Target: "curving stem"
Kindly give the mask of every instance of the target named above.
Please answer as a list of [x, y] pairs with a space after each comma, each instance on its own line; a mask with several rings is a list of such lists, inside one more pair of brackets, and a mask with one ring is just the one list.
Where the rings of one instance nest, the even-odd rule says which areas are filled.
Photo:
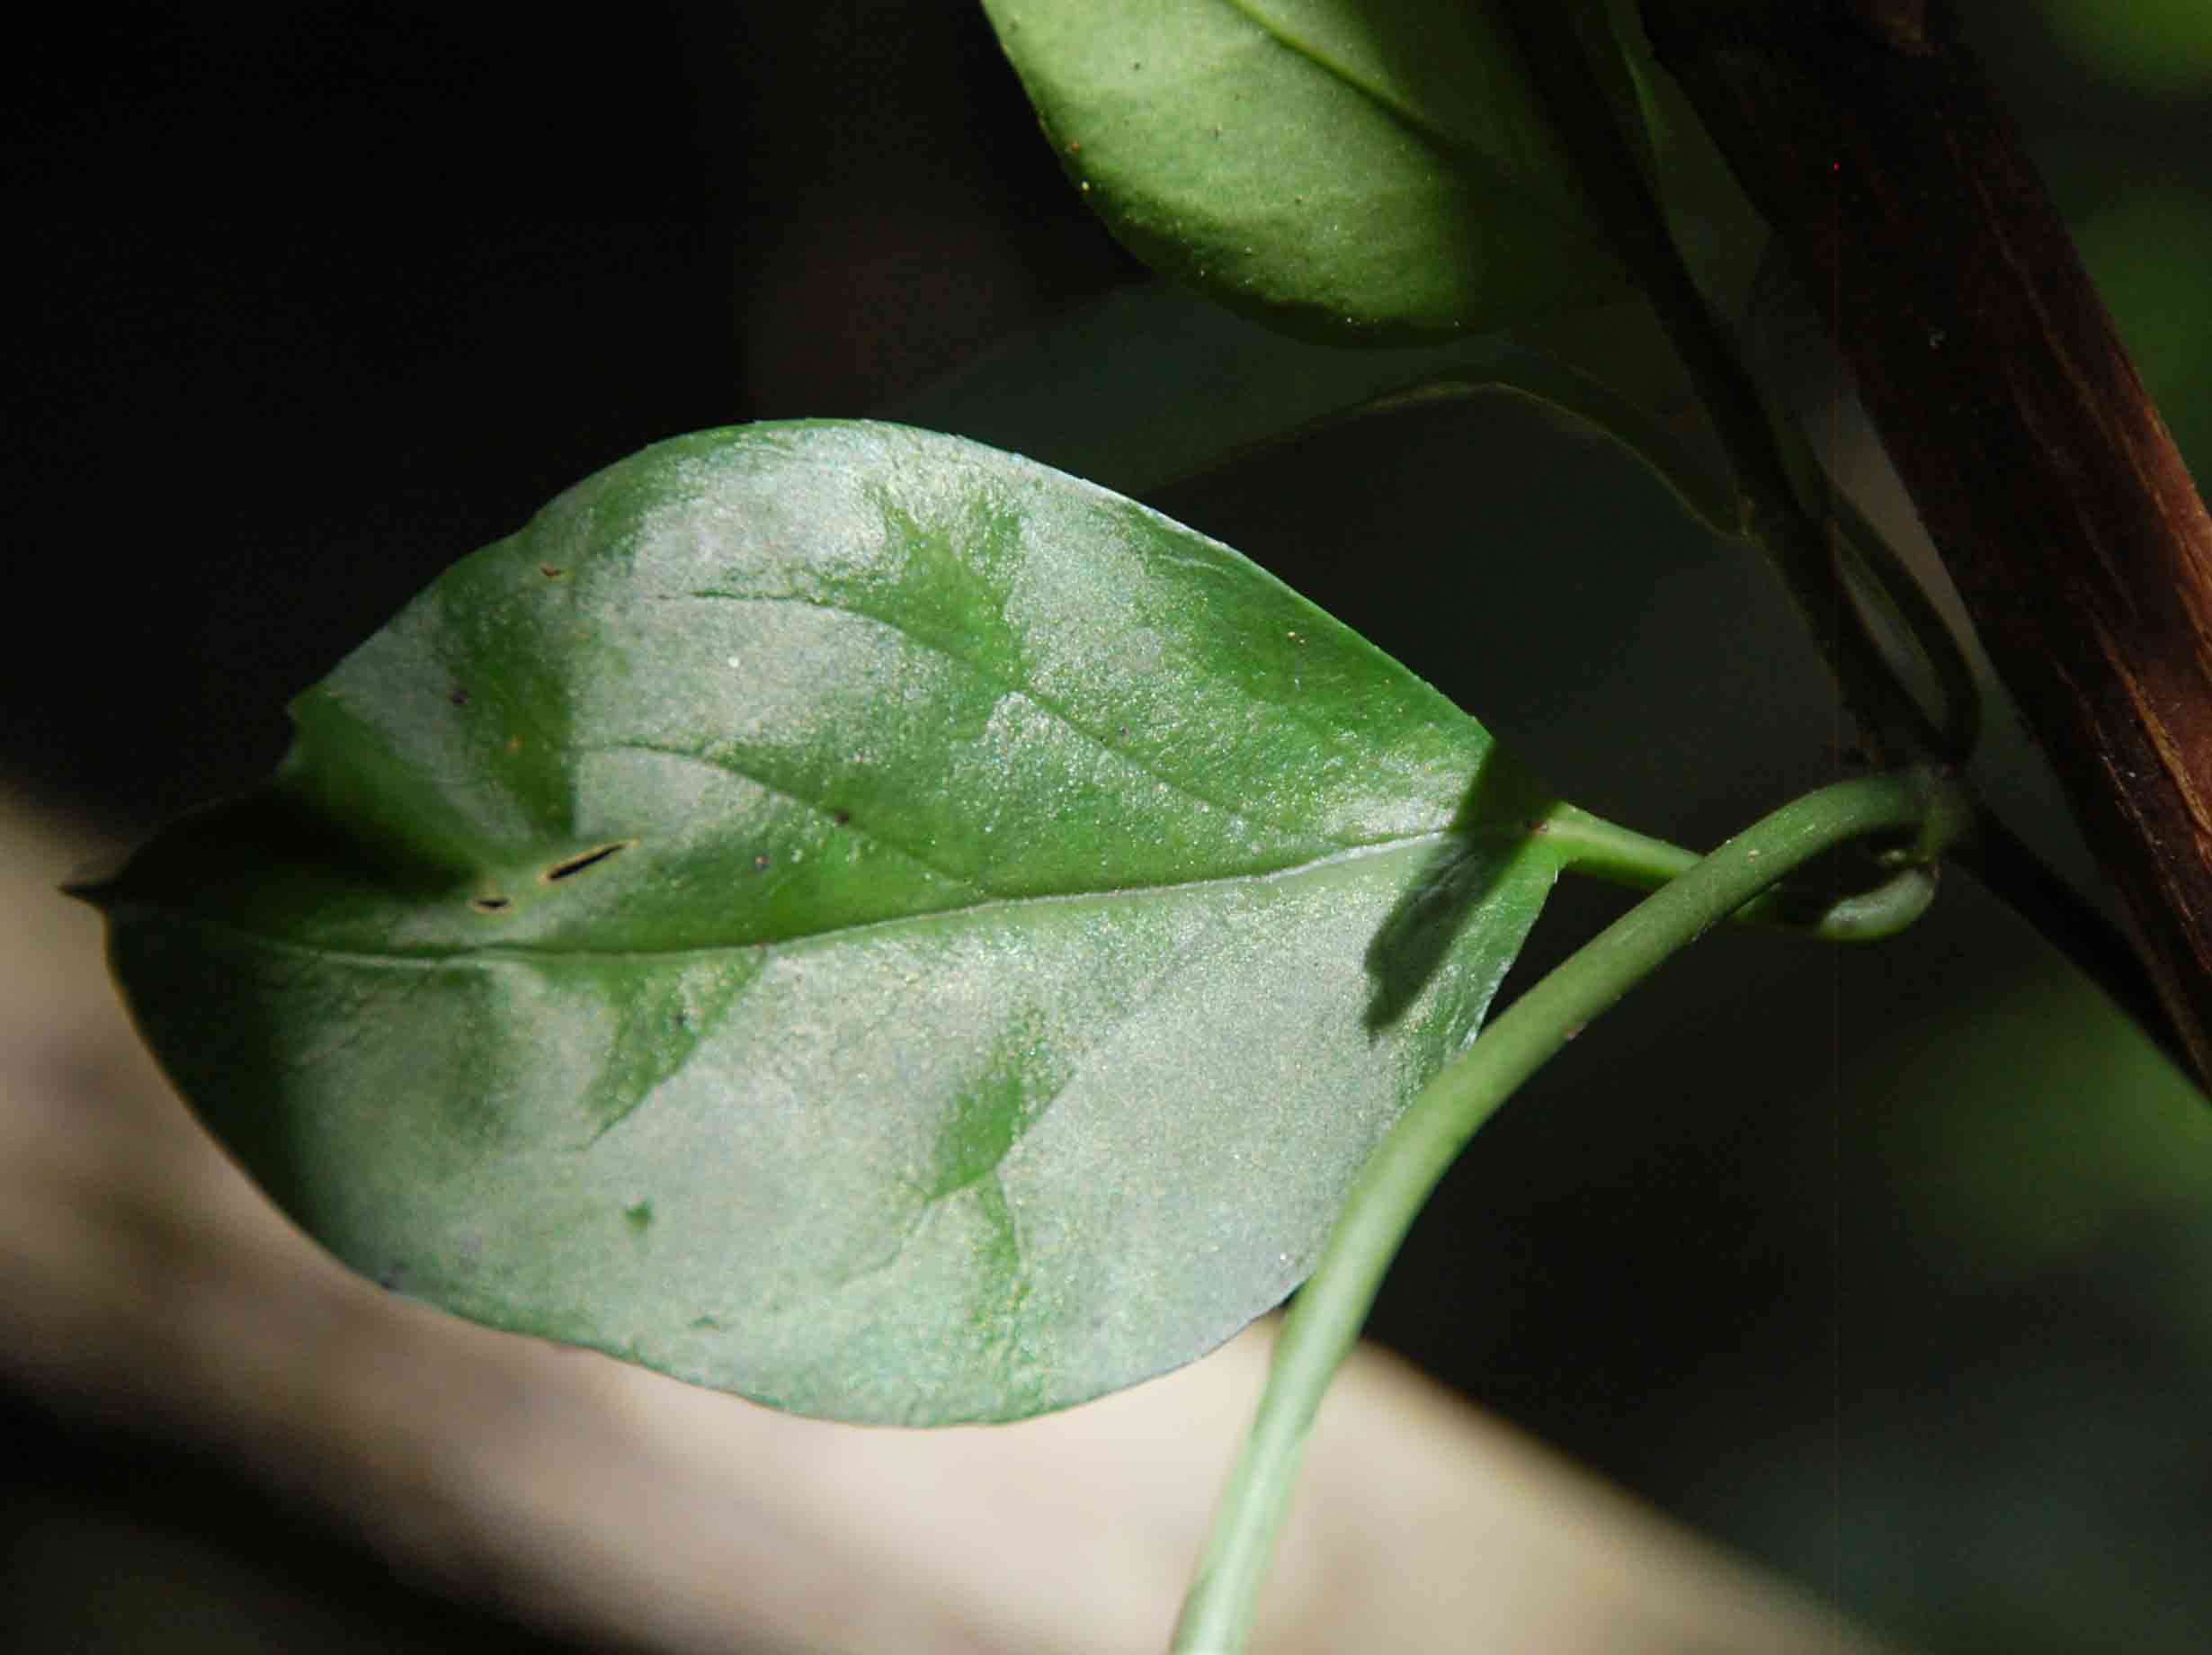
[[1911, 834], [1915, 858], [1931, 860], [1970, 824], [1971, 810], [1942, 771], [1925, 767], [1844, 781], [1798, 799], [1746, 829], [1629, 910], [1530, 989], [1420, 1092], [1360, 1173], [1313, 1274], [1298, 1297], [1279, 1338], [1255, 1419], [1235, 1466], [1177, 1628], [1173, 1649], [1186, 1655], [1226, 1655], [1244, 1648], [1278, 1529], [1323, 1392], [1362, 1328], [1385, 1271], [1422, 1205], [1469, 1138], [1538, 1067], [1667, 958], [1824, 850], [1875, 834]]

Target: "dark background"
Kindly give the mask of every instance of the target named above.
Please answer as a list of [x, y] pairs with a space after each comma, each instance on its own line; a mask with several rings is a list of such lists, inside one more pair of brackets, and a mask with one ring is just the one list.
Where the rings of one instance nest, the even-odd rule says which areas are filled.
[[[11, 63], [0, 117], [13, 292], [4, 387], [9, 588], [0, 609], [0, 775], [129, 830], [254, 779], [282, 750], [282, 705], [451, 560], [512, 529], [566, 485], [661, 436], [754, 417], [871, 413], [1139, 272], [1077, 207], [974, 7], [880, 1], [808, 6], [635, 5], [584, 26], [466, 8], [303, 4], [277, 18], [219, 10], [88, 13]], [[1757, 935], [1719, 935], [1577, 1043], [1478, 1141], [1418, 1230], [1377, 1312], [1374, 1336], [1666, 1509], [1931, 1650], [2201, 1649], [2212, 1626], [2212, 1468], [2199, 1401], [2212, 1371], [2212, 1131], [2156, 1061], [2000, 912], [1962, 886], [1906, 941], [1849, 954]], [[1656, 489], [1610, 452], [1514, 411], [1477, 404], [1376, 419], [1164, 492], [1155, 503], [1243, 549], [1432, 678], [1592, 809], [1688, 843], [1707, 843], [1835, 770], [1833, 698], [1759, 568], [1677, 521]], [[2212, 456], [2205, 269], [2212, 267], [2212, 47], [2185, 32], [2136, 56], [2090, 9], [2050, 3], [1969, 13], [2187, 449]], [[25, 1485], [263, 1557], [275, 1512], [183, 1445], [127, 1445], [15, 1400]], [[447, 1624], [308, 1534], [295, 1574], [345, 1613], [426, 1648]], [[1555, 960], [1619, 906], [1613, 893], [1568, 889], [1524, 964]], [[173, 1510], [130, 1492], [147, 1454], [216, 1491]], [[1189, 396], [1163, 362], [1160, 397]]]

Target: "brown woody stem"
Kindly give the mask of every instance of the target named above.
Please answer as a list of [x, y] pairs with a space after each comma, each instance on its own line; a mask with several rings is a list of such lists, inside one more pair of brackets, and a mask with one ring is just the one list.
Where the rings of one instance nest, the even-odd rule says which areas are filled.
[[1958, 39], [1949, 6], [1918, 0], [1643, 0], [1646, 33], [1823, 307], [1840, 353], [1993, 660], [2042, 745], [2127, 913], [2134, 943], [2203, 1080], [2212, 1077], [2212, 523], [1993, 87]]

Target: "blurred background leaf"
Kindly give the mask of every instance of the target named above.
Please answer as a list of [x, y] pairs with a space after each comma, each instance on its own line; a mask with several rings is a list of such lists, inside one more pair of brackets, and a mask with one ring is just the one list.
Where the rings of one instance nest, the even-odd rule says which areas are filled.
[[2041, 0], [2040, 7], [2054, 46], [2085, 70], [2145, 95], [2188, 95], [2212, 87], [2212, 13], [2196, 0], [2131, 0], [2119, 5], [2095, 0]]
[[[2127, 347], [2202, 488], [2207, 460], [2212, 458], [2212, 193], [2179, 180], [2134, 185], [2116, 194], [2081, 220], [2074, 230], [2083, 260], [2113, 311]], [[2212, 22], [2204, 38], [2212, 41]]]

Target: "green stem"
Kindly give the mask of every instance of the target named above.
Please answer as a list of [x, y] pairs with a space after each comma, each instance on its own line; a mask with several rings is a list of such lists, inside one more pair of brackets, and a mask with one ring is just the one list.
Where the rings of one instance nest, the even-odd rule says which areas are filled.
[[1940, 743], [1933, 754], [1948, 763], [1963, 764], [1978, 743], [1983, 711], [1981, 689], [1958, 636], [1903, 558], [1832, 479], [1798, 419], [1785, 413], [1770, 422], [1792, 479], [1795, 497], [1806, 511], [1825, 517], [1842, 572], [1858, 574], [1857, 589], [1886, 613], [1894, 629], [1904, 635], [1929, 668], [1939, 695], [1939, 711], [1931, 720]]
[[1958, 636], [1903, 558], [1835, 481], [1807, 434], [1802, 416], [1782, 409], [1769, 422], [1791, 482], [1794, 497], [1806, 513], [1826, 521], [1841, 576], [1856, 575], [1855, 590], [1886, 613], [1890, 624], [1921, 657], [1934, 680], [1940, 705], [1931, 723], [1940, 741], [1933, 756], [1959, 765], [1970, 756], [1979, 738], [1983, 710], [1980, 686]]
[[1324, 1390], [1360, 1332], [1383, 1275], [1421, 1206], [1471, 1135], [1539, 1066], [1672, 954], [1818, 853], [1867, 835], [1922, 828], [1921, 854], [1940, 850], [1925, 830], [1960, 819], [1950, 784], [1933, 771], [1921, 770], [1851, 779], [1801, 798], [1751, 827], [1621, 917], [1524, 994], [1419, 1093], [1361, 1170], [1307, 1284], [1300, 1292], [1280, 1333], [1256, 1417], [1231, 1478], [1177, 1629], [1173, 1648], [1189, 1655], [1225, 1655], [1244, 1648], [1272, 1545]]
[[[1934, 864], [1913, 863], [1869, 890], [1840, 899], [1779, 883], [1727, 916], [1732, 922], [1768, 926], [1829, 942], [1870, 942], [1894, 935], [1913, 923], [1933, 900], [1938, 873]], [[1700, 861], [1699, 854], [1622, 827], [1564, 802], [1556, 807], [1533, 828], [1559, 852], [1565, 869], [1633, 889], [1653, 891], [1689, 871]]]
[[1830, 522], [1836, 546], [1862, 575], [1864, 587], [1922, 657], [1935, 680], [1940, 711], [1933, 720], [1941, 743], [1937, 755], [1949, 763], [1964, 764], [1980, 740], [1983, 715], [1982, 691], [1958, 637], [1901, 556], [1840, 490], [1829, 503]]
[[1641, 160], [1604, 94], [1589, 53], [1619, 50], [1602, 0], [1516, 0], [1508, 12], [1530, 76], [1596, 221], [1604, 226], [1618, 256], [1651, 306], [1686, 370], [1735, 466], [1742, 506], [1739, 532], [1766, 553], [1872, 746], [1886, 756], [1902, 760], [1941, 752], [1941, 740], [1926, 714], [1892, 673], [1851, 608], [1839, 602], [1833, 558], [1821, 523], [1798, 498], [1775, 420], [1728, 332], [1716, 317], [1681, 255]]

